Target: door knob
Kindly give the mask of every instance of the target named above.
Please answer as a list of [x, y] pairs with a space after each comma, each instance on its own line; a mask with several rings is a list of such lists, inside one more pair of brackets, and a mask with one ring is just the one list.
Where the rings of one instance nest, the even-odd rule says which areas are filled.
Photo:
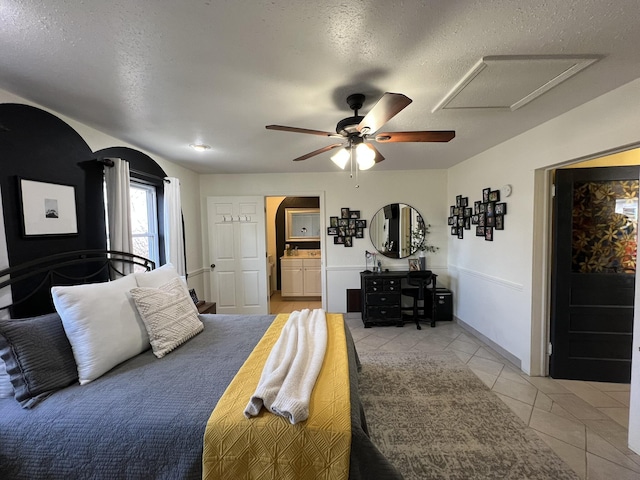
[[215, 264], [211, 264], [210, 267], [211, 269], [215, 269], [216, 265]]

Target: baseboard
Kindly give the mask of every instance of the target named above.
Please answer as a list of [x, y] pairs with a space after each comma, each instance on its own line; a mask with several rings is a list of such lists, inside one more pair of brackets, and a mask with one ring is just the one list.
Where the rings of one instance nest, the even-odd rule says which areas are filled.
[[482, 341], [488, 346], [494, 350], [505, 358], [521, 371], [521, 360], [481, 333], [454, 315], [454, 320], [459, 326], [473, 335]]

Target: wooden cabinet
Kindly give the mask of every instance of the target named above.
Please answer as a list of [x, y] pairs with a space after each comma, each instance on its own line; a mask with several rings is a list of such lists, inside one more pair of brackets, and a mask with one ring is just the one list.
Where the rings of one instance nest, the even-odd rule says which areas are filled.
[[366, 329], [376, 324], [395, 324], [399, 326], [403, 325], [401, 306], [401, 285], [402, 279], [406, 277], [406, 272], [391, 272], [369, 273], [362, 272], [361, 276], [362, 320]]
[[321, 276], [321, 259], [317, 258], [307, 258], [281, 257], [281, 293], [282, 297], [310, 296], [317, 297], [322, 295]]
[[287, 258], [281, 258], [281, 293], [282, 297], [302, 296], [304, 280], [302, 264], [303, 260], [301, 259]]
[[216, 304], [215, 302], [211, 302], [201, 301], [196, 305], [198, 309], [199, 314], [215, 314], [216, 312]]

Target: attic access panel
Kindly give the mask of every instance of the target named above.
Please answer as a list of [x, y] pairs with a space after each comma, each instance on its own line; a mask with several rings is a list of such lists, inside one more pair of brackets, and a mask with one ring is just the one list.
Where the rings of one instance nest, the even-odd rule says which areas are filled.
[[601, 56], [593, 55], [559, 56], [518, 56], [486, 56], [481, 59], [432, 110], [432, 112], [442, 109], [466, 109], [483, 108], [516, 110], [584, 69], [598, 60]]

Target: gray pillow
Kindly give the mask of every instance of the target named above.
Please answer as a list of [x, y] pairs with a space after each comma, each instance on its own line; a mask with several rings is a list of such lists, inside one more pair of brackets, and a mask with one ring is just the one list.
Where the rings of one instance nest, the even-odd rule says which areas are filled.
[[0, 357], [0, 398], [6, 398], [13, 397], [13, 387], [11, 383], [10, 378], [6, 370], [4, 361]]
[[22, 319], [0, 320], [0, 357], [4, 362], [14, 390], [14, 396], [23, 408], [32, 408], [57, 390], [64, 388], [78, 379], [77, 369], [70, 343], [67, 338], [60, 318], [57, 312], [37, 317]]

